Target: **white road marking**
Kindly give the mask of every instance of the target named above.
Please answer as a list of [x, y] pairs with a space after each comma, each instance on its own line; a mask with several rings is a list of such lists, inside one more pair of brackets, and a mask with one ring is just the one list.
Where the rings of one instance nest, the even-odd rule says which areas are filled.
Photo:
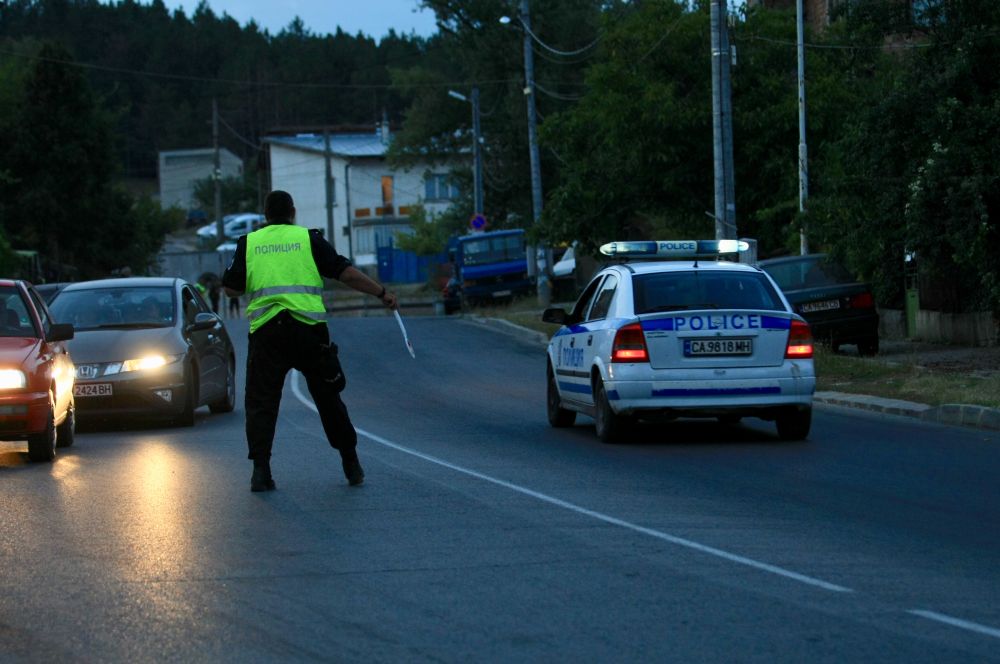
[[[850, 589], [773, 565], [758, 561], [627, 521], [586, 508], [543, 493], [472, 470], [400, 445], [372, 433], [357, 428], [358, 433], [381, 445], [455, 471], [508, 489], [513, 491], [591, 518], [677, 545], [711, 555], [731, 562], [747, 566], [833, 592], [854, 592]], [[293, 393], [306, 406], [316, 412], [316, 406], [303, 394], [299, 385], [299, 372], [294, 370], [291, 381]]]
[[1000, 638], [1000, 629], [994, 628], [931, 611], [914, 609], [907, 612], [928, 619], [996, 638]]

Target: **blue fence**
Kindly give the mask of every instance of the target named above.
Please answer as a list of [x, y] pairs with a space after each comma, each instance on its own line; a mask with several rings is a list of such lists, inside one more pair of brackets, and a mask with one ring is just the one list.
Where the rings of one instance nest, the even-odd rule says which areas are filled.
[[447, 253], [428, 256], [419, 256], [411, 252], [388, 246], [377, 248], [378, 270], [378, 277], [381, 282], [398, 283], [421, 283], [429, 280], [429, 272], [433, 267], [447, 262]]

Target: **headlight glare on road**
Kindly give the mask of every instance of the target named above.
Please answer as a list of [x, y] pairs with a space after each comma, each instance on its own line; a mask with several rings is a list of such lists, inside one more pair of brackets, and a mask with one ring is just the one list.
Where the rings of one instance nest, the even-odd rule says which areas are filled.
[[0, 369], [0, 389], [21, 389], [27, 386], [26, 376], [23, 371], [12, 369]]

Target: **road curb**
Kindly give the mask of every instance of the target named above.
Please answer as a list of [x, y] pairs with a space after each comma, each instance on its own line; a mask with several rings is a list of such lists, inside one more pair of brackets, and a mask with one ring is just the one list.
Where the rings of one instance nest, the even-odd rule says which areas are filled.
[[815, 393], [813, 402], [861, 409], [886, 414], [906, 416], [936, 423], [994, 430], [1000, 430], [1000, 409], [968, 404], [947, 404], [936, 406], [914, 402], [864, 395], [860, 395], [829, 391]]
[[[903, 400], [830, 391], [821, 391], [815, 393], [813, 402], [865, 410], [872, 412], [910, 417], [936, 423], [993, 430], [1000, 430], [1000, 409], [968, 404], [947, 404], [936, 406]], [[491, 318], [474, 315], [468, 315], [463, 318], [475, 324], [488, 327], [504, 333], [519, 336], [526, 340], [538, 343], [543, 347], [547, 346], [550, 337], [542, 333], [499, 318]]]

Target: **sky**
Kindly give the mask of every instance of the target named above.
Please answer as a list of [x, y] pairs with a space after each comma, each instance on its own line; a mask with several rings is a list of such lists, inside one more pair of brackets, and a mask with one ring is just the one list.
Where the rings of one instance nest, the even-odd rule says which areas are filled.
[[[353, 35], [360, 31], [379, 40], [392, 28], [398, 33], [408, 34], [414, 32], [420, 36], [429, 36], [436, 31], [433, 11], [419, 9], [420, 0], [208, 0], [208, 4], [216, 15], [228, 14], [242, 26], [253, 19], [274, 36], [288, 25], [296, 16], [300, 17], [309, 33], [321, 34], [334, 33], [339, 25], [345, 32]], [[170, 11], [181, 7], [190, 18], [200, 0], [163, 0]]]

